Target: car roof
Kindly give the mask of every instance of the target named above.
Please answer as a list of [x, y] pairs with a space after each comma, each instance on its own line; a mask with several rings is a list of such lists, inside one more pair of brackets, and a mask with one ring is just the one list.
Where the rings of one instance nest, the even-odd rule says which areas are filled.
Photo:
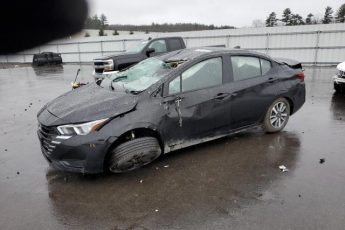
[[270, 57], [265, 54], [253, 51], [246, 50], [240, 49], [229, 49], [221, 47], [197, 47], [195, 48], [191, 48], [174, 51], [157, 57], [159, 59], [165, 62], [182, 61], [180, 60], [189, 61], [198, 58], [216, 55], [219, 54], [234, 54], [253, 55], [265, 57], [270, 59]]

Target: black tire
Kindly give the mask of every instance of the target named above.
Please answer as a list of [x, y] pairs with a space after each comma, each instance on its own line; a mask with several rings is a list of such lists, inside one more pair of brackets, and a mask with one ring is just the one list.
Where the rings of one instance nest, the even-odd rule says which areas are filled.
[[[273, 133], [280, 132], [286, 125], [289, 119], [290, 113], [290, 105], [288, 101], [284, 98], [279, 98], [273, 102], [267, 111], [264, 119], [263, 126], [264, 130], [268, 133]], [[282, 106], [283, 104], [283, 107], [279, 107]]]
[[131, 171], [139, 168], [150, 163], [156, 159], [161, 155], [162, 150], [157, 139], [153, 137], [143, 137], [134, 139], [121, 144], [115, 147], [111, 150], [108, 164], [108, 168], [110, 172], [117, 173], [121, 173]]

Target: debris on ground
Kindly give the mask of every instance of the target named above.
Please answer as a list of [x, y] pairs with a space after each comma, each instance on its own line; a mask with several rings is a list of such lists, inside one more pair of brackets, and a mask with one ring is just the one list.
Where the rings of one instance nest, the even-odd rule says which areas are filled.
[[323, 158], [321, 159], [320, 159], [319, 163], [322, 164], [326, 163], [325, 162], [325, 159]]
[[300, 193], [298, 196], [300, 199], [302, 197]]
[[159, 210], [157, 209], [155, 209], [155, 212], [159, 212]]
[[64, 180], [67, 184], [68, 180], [68, 177], [66, 176], [65, 175]]
[[164, 168], [169, 168], [169, 165], [165, 165]]
[[156, 167], [156, 170], [159, 170], [159, 167]]
[[279, 168], [282, 172], [288, 172], [289, 171], [287, 167], [283, 165], [280, 165]]
[[17, 175], [21, 174], [19, 173], [21, 172], [17, 171]]
[[143, 180], [140, 180], [140, 183], [143, 183]]
[[6, 152], [9, 150], [5, 149], [3, 150]]

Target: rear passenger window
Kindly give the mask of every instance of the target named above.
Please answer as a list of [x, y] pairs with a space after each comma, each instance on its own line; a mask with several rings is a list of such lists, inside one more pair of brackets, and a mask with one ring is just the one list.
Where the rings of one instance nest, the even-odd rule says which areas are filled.
[[234, 81], [238, 81], [247, 79], [259, 76], [261, 75], [260, 59], [255, 57], [239, 56], [232, 56], [231, 59]]
[[179, 39], [170, 39], [168, 40], [170, 47], [171, 51], [173, 51], [181, 49], [181, 43]]
[[271, 62], [264, 59], [260, 59], [261, 63], [261, 65], [262, 75], [263, 75], [267, 74], [272, 67], [272, 66]]

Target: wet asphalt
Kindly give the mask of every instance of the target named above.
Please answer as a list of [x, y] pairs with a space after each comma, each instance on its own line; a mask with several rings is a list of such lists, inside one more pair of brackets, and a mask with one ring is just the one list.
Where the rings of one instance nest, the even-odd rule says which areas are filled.
[[[334, 95], [331, 77], [335, 72], [335, 68], [306, 68], [307, 100], [303, 108], [291, 117], [288, 124], [283, 132], [271, 135], [265, 134], [259, 129], [249, 131], [172, 153], [159, 159], [151, 165], [134, 172], [118, 175], [103, 174], [91, 176], [59, 172], [49, 167], [41, 153], [36, 133], [37, 124], [36, 113], [46, 102], [71, 89], [70, 85], [79, 66], [73, 65], [35, 69], [29, 67], [0, 69], [0, 229], [198, 229], [344, 229], [345, 217], [345, 96]], [[90, 66], [82, 66], [79, 80], [83, 82], [92, 81]], [[289, 171], [284, 173], [277, 167], [285, 165]]]

